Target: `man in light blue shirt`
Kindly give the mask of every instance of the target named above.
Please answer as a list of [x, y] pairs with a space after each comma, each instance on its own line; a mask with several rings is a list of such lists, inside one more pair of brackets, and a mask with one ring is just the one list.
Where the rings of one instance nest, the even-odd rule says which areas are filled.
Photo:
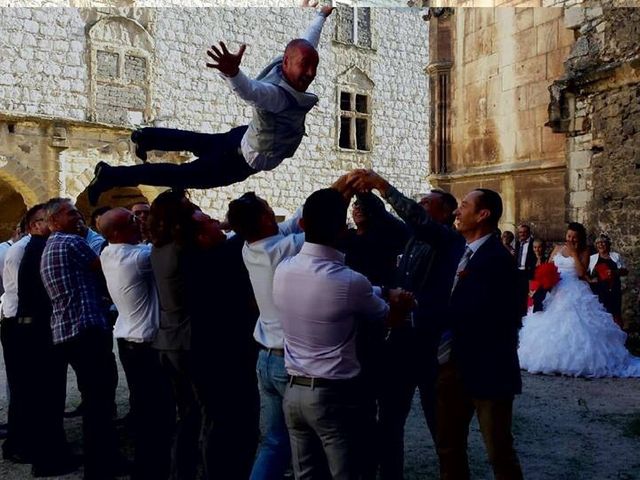
[[[306, 91], [315, 77], [319, 60], [317, 48], [324, 22], [334, 9], [323, 5], [303, 37], [290, 41], [282, 55], [277, 57], [252, 81], [239, 68], [246, 45], [242, 45], [237, 53], [230, 53], [223, 42], [206, 52], [212, 60], [207, 66], [218, 70], [236, 94], [253, 107], [253, 117], [248, 126], [237, 127], [223, 134], [206, 134], [162, 128], [146, 128], [132, 133], [132, 140], [136, 145], [136, 154], [145, 162], [148, 150], [191, 151], [199, 158], [183, 164], [160, 163], [113, 167], [101, 161], [96, 167], [94, 178], [88, 188], [89, 202], [95, 206], [102, 192], [118, 186], [135, 186], [141, 184], [160, 186], [178, 186], [184, 188], [211, 188], [240, 182], [259, 171], [275, 169], [285, 158], [293, 157], [304, 136], [306, 115], [318, 101], [318, 96]], [[303, 7], [314, 7], [318, 4], [303, 0]]]

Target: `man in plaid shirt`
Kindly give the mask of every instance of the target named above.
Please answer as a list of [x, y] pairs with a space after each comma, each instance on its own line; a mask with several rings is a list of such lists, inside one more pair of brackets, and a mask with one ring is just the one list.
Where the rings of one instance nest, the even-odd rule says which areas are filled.
[[51, 322], [53, 341], [59, 353], [75, 370], [84, 405], [83, 414], [83, 424], [85, 479], [109, 478], [121, 472], [126, 466], [118, 452], [116, 434], [111, 416], [113, 395], [111, 391], [112, 361], [112, 333], [101, 300], [98, 277], [101, 273], [99, 258], [79, 234], [79, 227], [82, 216], [70, 199], [56, 198], [46, 203], [46, 213], [51, 234], [44, 250], [41, 263], [41, 276], [53, 307]]

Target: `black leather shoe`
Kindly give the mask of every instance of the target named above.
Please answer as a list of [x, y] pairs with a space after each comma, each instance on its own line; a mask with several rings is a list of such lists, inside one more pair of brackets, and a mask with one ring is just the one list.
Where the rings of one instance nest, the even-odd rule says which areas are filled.
[[143, 135], [141, 130], [137, 130], [131, 133], [131, 141], [136, 145], [135, 149], [135, 153], [137, 157], [141, 159], [143, 162], [147, 162], [147, 152], [149, 149], [147, 148], [143, 139]]
[[94, 177], [87, 188], [88, 198], [90, 205], [94, 206], [98, 203], [100, 195], [105, 191], [109, 189], [109, 185], [105, 182], [104, 177], [104, 170], [111, 167], [105, 162], [99, 162], [96, 166], [94, 172]]
[[77, 455], [69, 455], [50, 464], [33, 464], [31, 472], [32, 476], [37, 477], [48, 477], [65, 475], [76, 471], [82, 463], [82, 457]]

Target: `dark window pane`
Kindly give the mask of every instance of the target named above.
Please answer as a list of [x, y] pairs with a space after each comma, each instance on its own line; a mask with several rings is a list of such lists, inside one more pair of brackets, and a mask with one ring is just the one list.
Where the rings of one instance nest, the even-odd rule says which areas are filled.
[[356, 135], [357, 149], [366, 151], [369, 150], [368, 139], [368, 119], [356, 119]]
[[366, 95], [358, 95], [357, 93], [356, 98], [356, 111], [360, 113], [369, 113], [368, 104], [368, 99]]
[[351, 111], [352, 110], [351, 103], [351, 93], [347, 92], [341, 92], [340, 94], [340, 98], [341, 110], [347, 111]]
[[358, 11], [358, 35], [357, 44], [364, 47], [371, 47], [371, 23], [370, 8], [366, 7], [367, 8], [358, 8], [357, 13]]
[[341, 117], [340, 132], [339, 146], [342, 148], [352, 149], [351, 140], [351, 118], [342, 116], [344, 117]]

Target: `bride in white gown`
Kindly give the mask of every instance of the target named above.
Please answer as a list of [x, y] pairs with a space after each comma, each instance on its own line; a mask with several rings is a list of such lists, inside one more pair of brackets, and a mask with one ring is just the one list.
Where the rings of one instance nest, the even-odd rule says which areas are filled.
[[618, 326], [593, 293], [586, 281], [580, 279], [585, 276], [589, 258], [586, 246], [586, 234], [581, 224], [571, 223], [567, 232], [565, 245], [554, 249], [551, 258], [559, 271], [561, 280], [549, 293], [543, 303], [543, 311], [529, 314], [523, 318], [523, 326], [520, 332], [520, 344], [518, 352], [521, 368], [533, 373], [558, 374], [588, 377], [640, 377], [640, 358], [632, 356], [625, 347], [626, 335]]

